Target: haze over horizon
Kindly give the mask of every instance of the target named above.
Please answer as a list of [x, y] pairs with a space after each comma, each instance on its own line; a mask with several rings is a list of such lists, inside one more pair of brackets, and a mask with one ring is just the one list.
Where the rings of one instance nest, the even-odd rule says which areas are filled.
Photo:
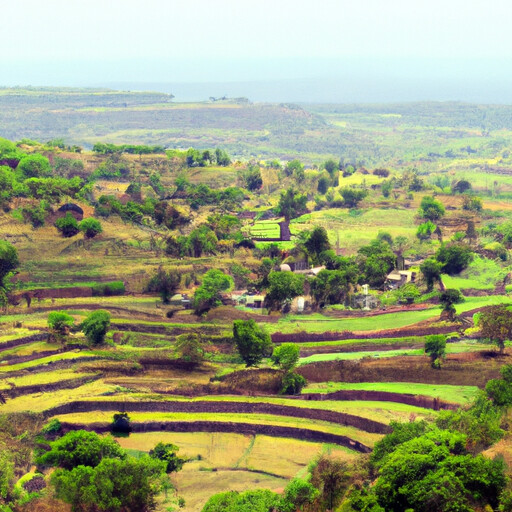
[[50, 0], [43, 3], [32, 0], [20, 0], [3, 6], [4, 18], [19, 22], [5, 24], [1, 38], [5, 51], [1, 59], [3, 72], [0, 85], [103, 86], [126, 89], [149, 89], [173, 93], [178, 101], [203, 100], [211, 96], [244, 96], [254, 101], [332, 102], [382, 102], [434, 100], [454, 100], [488, 103], [512, 103], [511, 33], [508, 26], [512, 7], [507, 1], [496, 0], [490, 5], [482, 0], [467, 3], [460, 0], [407, 2], [403, 0], [349, 2], [330, 0], [294, 2], [290, 0], [269, 1], [199, 0], [112, 0], [106, 3], [95, 0]]

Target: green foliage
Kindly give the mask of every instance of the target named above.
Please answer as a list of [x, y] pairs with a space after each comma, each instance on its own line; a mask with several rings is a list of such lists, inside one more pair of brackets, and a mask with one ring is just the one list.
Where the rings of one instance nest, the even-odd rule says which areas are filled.
[[9, 450], [5, 449], [0, 449], [0, 498], [4, 500], [9, 497], [15, 480], [15, 472], [14, 474], [15, 465], [13, 459], [13, 454]]
[[51, 168], [49, 160], [45, 156], [38, 154], [33, 154], [31, 155], [27, 155], [22, 157], [16, 169], [19, 173], [22, 179], [33, 178], [47, 177], [51, 175]]
[[425, 281], [427, 286], [427, 292], [432, 292], [435, 282], [440, 282], [441, 278], [442, 264], [433, 258], [427, 258], [420, 266], [420, 270]]
[[361, 247], [358, 252], [357, 261], [361, 275], [359, 281], [363, 284], [368, 284], [372, 287], [379, 287], [384, 284], [387, 276], [395, 266], [396, 262], [396, 257], [388, 243], [381, 241], [375, 240], [368, 245]]
[[125, 286], [123, 281], [112, 281], [114, 282], [100, 283], [95, 284], [92, 288], [92, 292], [93, 296], [113, 296], [124, 295], [125, 291]]
[[452, 431], [456, 430], [464, 433], [467, 437], [467, 446], [468, 450], [475, 452], [489, 447], [503, 437], [504, 432], [501, 428], [502, 413], [488, 398], [485, 393], [481, 392], [475, 400], [472, 406], [468, 409], [459, 409], [455, 411], [441, 411], [436, 419], [436, 424], [439, 428]]
[[103, 231], [101, 223], [98, 220], [91, 217], [84, 219], [80, 222], [78, 226], [79, 230], [83, 232], [86, 238], [93, 238], [99, 234]]
[[304, 165], [297, 159], [295, 159], [288, 162], [287, 163], [284, 169], [285, 174], [288, 176], [295, 175], [299, 174], [304, 171]]
[[460, 303], [464, 302], [464, 298], [460, 291], [456, 289], [446, 289], [439, 294], [439, 300], [443, 310], [443, 312], [448, 313], [449, 318], [453, 321], [456, 311], [454, 305]]
[[324, 455], [319, 458], [311, 470], [311, 477], [310, 481], [312, 485], [320, 491], [317, 499], [320, 506], [319, 510], [335, 510], [339, 505], [348, 489], [350, 481], [350, 473], [346, 461], [328, 457]]
[[512, 311], [509, 305], [503, 304], [488, 307], [487, 309], [481, 312], [478, 321], [478, 326], [480, 330], [480, 337], [489, 339], [492, 343], [496, 344], [500, 351], [503, 352], [505, 345], [505, 341], [512, 339]]
[[422, 241], [430, 239], [433, 233], [436, 231], [437, 227], [434, 223], [429, 220], [429, 221], [426, 222], [419, 225], [416, 233], [416, 237], [420, 240]]
[[276, 213], [283, 215], [287, 221], [288, 220], [299, 216], [306, 211], [307, 196], [296, 191], [292, 187], [281, 193], [278, 205], [276, 208]]
[[458, 243], [447, 245], [440, 247], [436, 254], [436, 258], [443, 266], [443, 272], [451, 275], [458, 274], [468, 267], [474, 256], [470, 247], [466, 245]]
[[95, 433], [82, 430], [72, 430], [60, 438], [49, 443], [49, 450], [37, 459], [37, 464], [47, 466], [57, 466], [65, 469], [70, 470], [78, 466], [84, 466], [95, 467], [101, 462], [103, 458], [115, 458], [124, 459], [126, 455], [117, 442], [111, 436], [100, 436]]
[[177, 452], [180, 450], [177, 446], [170, 443], [165, 443], [159, 442], [149, 453], [149, 457], [163, 461], [166, 465], [165, 469], [166, 473], [177, 472], [181, 470], [186, 460], [178, 457]]
[[201, 344], [199, 337], [196, 333], [189, 333], [187, 334], [182, 334], [176, 338], [175, 347], [175, 351], [178, 358], [186, 362], [198, 364], [204, 359], [204, 350]]
[[51, 476], [51, 481], [55, 487], [57, 497], [65, 502], [71, 504], [73, 512], [119, 512], [136, 511], [145, 512], [154, 510], [156, 505], [155, 498], [160, 488], [161, 476], [164, 469], [164, 462], [146, 456], [139, 459], [127, 458], [123, 460], [105, 458], [96, 467], [80, 466], [74, 468], [70, 471], [64, 470], [58, 470]]
[[317, 189], [318, 193], [323, 195], [326, 194], [331, 182], [330, 178], [327, 176], [321, 176], [318, 181], [317, 185]]
[[281, 369], [287, 372], [291, 371], [297, 365], [299, 358], [300, 354], [300, 350], [298, 345], [294, 343], [284, 343], [274, 348], [271, 358], [274, 364], [278, 365]]
[[426, 337], [425, 346], [425, 351], [429, 356], [431, 360], [431, 364], [433, 368], [439, 369], [441, 366], [441, 360], [446, 357], [446, 336], [442, 335], [431, 335]]
[[285, 488], [278, 507], [278, 512], [295, 512], [300, 511], [313, 504], [316, 499], [319, 495], [319, 491], [310, 482], [297, 478], [293, 478]]
[[238, 352], [246, 364], [247, 367], [251, 366], [255, 366], [260, 363], [263, 358], [271, 355], [273, 345], [269, 334], [264, 329], [257, 325], [253, 319], [248, 320], [235, 320], [233, 323], [233, 335]]
[[73, 215], [68, 211], [65, 216], [60, 218], [55, 221], [55, 226], [61, 233], [65, 237], [71, 237], [76, 235], [79, 231], [79, 226], [77, 221]]
[[230, 491], [223, 493], [216, 494], [209, 499], [202, 509], [202, 512], [273, 512], [279, 504], [280, 500], [279, 495], [268, 490], [250, 490], [241, 493], [234, 491]]
[[483, 207], [483, 203], [481, 198], [477, 196], [474, 196], [466, 194], [463, 197], [463, 202], [462, 207], [464, 210], [480, 212], [481, 211]]
[[280, 393], [286, 395], [295, 395], [300, 394], [301, 390], [307, 385], [306, 379], [301, 375], [297, 373], [293, 372], [288, 372], [283, 375], [282, 381], [282, 385]]
[[263, 181], [261, 173], [259, 166], [250, 166], [242, 175], [245, 185], [248, 190], [253, 191], [261, 189], [262, 185], [263, 185]]
[[506, 484], [503, 460], [492, 461], [480, 455], [475, 457], [467, 453], [465, 448], [466, 436], [460, 433], [437, 430], [433, 430], [420, 437], [414, 438], [400, 445], [382, 461], [374, 489], [379, 505], [387, 511], [403, 511], [410, 509], [420, 512], [441, 511], [473, 511], [473, 504], [497, 506], [499, 497]]
[[230, 276], [217, 269], [211, 269], [205, 273], [201, 284], [194, 293], [193, 303], [196, 314], [201, 314], [221, 304], [221, 292], [226, 291], [233, 288], [234, 284], [233, 278]]
[[315, 226], [309, 235], [307, 239], [304, 244], [305, 249], [307, 250], [308, 254], [316, 264], [320, 262], [320, 256], [323, 252], [331, 249], [331, 245], [330, 245], [327, 232], [325, 228], [319, 226]]
[[66, 334], [67, 331], [74, 326], [74, 318], [70, 315], [64, 311], [54, 311], [49, 313], [47, 321], [49, 328], [57, 333], [57, 334], [62, 335]]
[[13, 245], [8, 242], [4, 240], [0, 240], [0, 285], [6, 276], [11, 272], [17, 268], [19, 264], [19, 260], [17, 250]]
[[164, 304], [169, 304], [170, 298], [174, 295], [180, 284], [181, 276], [177, 271], [177, 269], [173, 269], [165, 271], [163, 267], [159, 267], [157, 271], [150, 279], [146, 285], [145, 290], [147, 292], [157, 292], [159, 293]]
[[103, 342], [110, 325], [110, 312], [103, 310], [98, 310], [91, 312], [81, 324], [81, 328], [91, 344], [100, 344]]
[[343, 270], [321, 270], [316, 277], [310, 283], [310, 292], [317, 306], [322, 307], [333, 304], [343, 304], [351, 288], [351, 285], [356, 283], [359, 276], [359, 272], [355, 263], [351, 265], [343, 267]]
[[358, 189], [346, 187], [341, 189], [340, 193], [343, 198], [344, 205], [348, 208], [356, 208], [359, 202], [363, 200], [368, 194], [368, 191], [364, 189]]
[[290, 302], [294, 298], [303, 294], [304, 292], [304, 276], [295, 274], [291, 272], [271, 272], [268, 276], [269, 287], [265, 300], [266, 306], [271, 310], [280, 310], [285, 304]]
[[421, 202], [420, 207], [418, 214], [422, 217], [431, 221], [437, 220], [444, 216], [445, 212], [444, 205], [439, 201], [430, 196], [424, 196]]
[[113, 415], [113, 419], [111, 425], [111, 429], [112, 433], [124, 435], [129, 434], [132, 430], [129, 414], [125, 412], [120, 412]]

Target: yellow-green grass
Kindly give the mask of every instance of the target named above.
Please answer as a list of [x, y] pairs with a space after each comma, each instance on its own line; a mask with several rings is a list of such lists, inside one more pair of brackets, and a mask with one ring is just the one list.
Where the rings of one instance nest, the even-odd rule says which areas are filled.
[[125, 438], [119, 438], [118, 441], [123, 448], [148, 452], [159, 442], [171, 442], [180, 448], [179, 455], [185, 458], [193, 458], [201, 455], [203, 466], [215, 468], [244, 468], [276, 474], [287, 478], [291, 478], [317, 455], [327, 449], [343, 458], [350, 459], [356, 456], [352, 450], [340, 446], [286, 438], [277, 438], [260, 435], [254, 436], [226, 433], [190, 433], [148, 432], [146, 433], [135, 433]]
[[56, 362], [61, 361], [71, 361], [80, 358], [86, 358], [95, 357], [94, 353], [83, 351], [72, 351], [53, 355], [18, 364], [10, 365], [0, 366], [0, 374], [29, 368]]
[[17, 329], [5, 330], [6, 331], [0, 330], [0, 351], [3, 343], [25, 337], [35, 335], [41, 332], [37, 330], [32, 330], [25, 328], [15, 328]]
[[[24, 345], [20, 345], [0, 352], [0, 361], [9, 355], [9, 356], [13, 355], [20, 356], [30, 355], [34, 353], [45, 351], [54, 350], [56, 351], [63, 346], [59, 344], [53, 344], [43, 341]], [[1, 351], [1, 344], [0, 349]]]
[[18, 377], [14, 377], [0, 381], [0, 389], [10, 389], [12, 384], [16, 387], [28, 386], [35, 385], [55, 383], [67, 380], [93, 376], [95, 374], [89, 373], [76, 373], [72, 370], [58, 370], [60, 371], [39, 373]]
[[[345, 360], [356, 360], [368, 357], [377, 358], [386, 358], [406, 356], [420, 356], [425, 354], [424, 348], [418, 349], [404, 349], [384, 351], [369, 351], [337, 353], [326, 353], [314, 354], [310, 356], [299, 359], [299, 365], [303, 365], [322, 361]], [[463, 353], [476, 351], [487, 350], [490, 345], [473, 342], [457, 342], [459, 343], [449, 344], [446, 349], [447, 354]]]
[[[440, 307], [435, 306], [430, 309], [389, 313], [371, 317], [343, 318], [326, 317], [318, 313], [307, 315], [289, 315], [282, 318], [276, 323], [267, 325], [268, 332], [276, 332], [291, 333], [301, 331], [315, 333], [329, 331], [337, 332], [346, 331], [356, 332], [361, 331], [371, 331], [400, 328], [412, 325], [422, 321], [431, 319], [439, 316], [441, 312]], [[457, 314], [489, 305], [512, 302], [512, 297], [507, 295], [498, 295], [483, 297], [467, 297], [464, 303], [456, 305]]]
[[424, 343], [424, 337], [420, 336], [410, 336], [412, 337], [381, 338], [351, 339], [332, 341], [310, 342], [300, 343], [299, 347], [302, 349], [326, 347], [337, 347], [364, 344], [368, 344], [383, 345], [399, 343], [404, 345], [409, 344], [413, 344]]
[[[342, 435], [363, 443], [370, 447], [383, 436], [382, 435], [365, 432], [352, 427], [339, 425], [324, 421], [266, 414], [244, 414], [222, 413], [154, 413], [150, 412], [146, 413], [133, 412], [129, 414], [131, 421], [145, 423], [155, 421], [181, 422], [210, 421], [232, 423], [244, 423], [260, 425], [278, 426], [300, 428], [338, 435]], [[113, 412], [92, 411], [94, 412], [59, 415], [55, 416], [62, 421], [86, 425], [93, 423], [111, 423]]]
[[302, 393], [329, 393], [344, 390], [357, 390], [382, 391], [396, 393], [404, 393], [417, 395], [430, 396], [450, 402], [464, 404], [471, 402], [476, 397], [479, 392], [479, 388], [475, 386], [463, 386], [435, 384], [392, 382], [345, 383], [333, 382], [327, 382], [325, 383], [315, 383], [310, 385], [303, 389]]
[[17, 397], [9, 400], [4, 404], [0, 404], [0, 413], [27, 412], [27, 411], [36, 412], [43, 412], [47, 409], [74, 401], [88, 399], [94, 399], [105, 394], [116, 394], [116, 386], [107, 384], [101, 380], [96, 380], [73, 389], [65, 389], [44, 393], [36, 393]]

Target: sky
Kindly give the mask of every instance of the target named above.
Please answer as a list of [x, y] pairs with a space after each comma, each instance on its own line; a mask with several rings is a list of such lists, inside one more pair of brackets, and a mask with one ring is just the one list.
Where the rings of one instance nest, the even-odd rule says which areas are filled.
[[285, 100], [287, 90], [291, 101], [314, 93], [321, 98], [336, 97], [335, 83], [351, 82], [339, 93], [339, 97], [378, 98], [376, 82], [380, 82], [388, 97], [394, 89], [397, 99], [457, 99], [486, 98], [507, 101], [512, 79], [512, 31], [512, 2], [500, 0], [215, 0], [3, 0], [2, 12], [0, 85], [61, 85], [84, 86], [113, 84], [144, 88], [145, 83], [161, 88], [195, 84], [198, 95], [207, 93], [196, 84], [222, 84], [234, 93], [258, 92], [258, 85], [266, 84], [271, 97], [273, 84]]

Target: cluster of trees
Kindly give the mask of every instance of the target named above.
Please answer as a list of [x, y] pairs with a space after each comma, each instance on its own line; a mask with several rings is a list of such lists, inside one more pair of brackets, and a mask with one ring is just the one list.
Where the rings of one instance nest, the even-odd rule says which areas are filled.
[[70, 432], [55, 440], [41, 446], [36, 462], [40, 471], [44, 471], [48, 468], [56, 468], [51, 475], [50, 482], [54, 487], [56, 497], [71, 505], [72, 510], [84, 512], [119, 512], [131, 510], [143, 512], [153, 510], [156, 504], [155, 498], [161, 490], [173, 488], [168, 478], [169, 473], [179, 471], [185, 461], [177, 456], [178, 449], [175, 445], [159, 443], [147, 455], [136, 458], [129, 456], [112, 437], [102, 437], [92, 432], [79, 430]]
[[101, 223], [96, 219], [91, 217], [84, 219], [79, 223], [70, 212], [67, 212], [65, 216], [60, 218], [55, 221], [55, 225], [59, 232], [65, 237], [72, 237], [81, 232], [83, 232], [85, 237], [89, 239], [94, 237], [102, 232], [103, 230]]
[[140, 155], [145, 154], [161, 154], [165, 153], [165, 147], [158, 145], [135, 145], [129, 144], [117, 145], [110, 143], [94, 143], [92, 150], [96, 153], [104, 155], [120, 154], [124, 153], [131, 154], [136, 154]]
[[81, 330], [85, 335], [88, 341], [93, 345], [98, 345], [103, 343], [110, 326], [111, 318], [110, 313], [105, 310], [97, 310], [92, 312], [85, 318], [81, 324], [75, 326], [75, 321], [74, 317], [64, 311], [56, 311], [49, 313], [47, 321], [50, 332], [53, 337], [60, 341], [65, 341], [70, 331]]
[[6, 308], [8, 303], [8, 294], [12, 287], [10, 279], [14, 275], [13, 273], [19, 265], [19, 259], [17, 251], [13, 245], [6, 241], [0, 239], [0, 307]]

